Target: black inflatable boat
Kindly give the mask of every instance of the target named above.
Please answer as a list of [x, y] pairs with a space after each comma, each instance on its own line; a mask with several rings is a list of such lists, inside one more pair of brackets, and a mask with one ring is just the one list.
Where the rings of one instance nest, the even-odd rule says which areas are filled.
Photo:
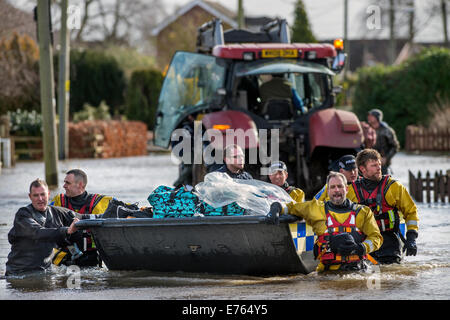
[[279, 225], [265, 224], [263, 216], [223, 216], [155, 219], [147, 218], [123, 219], [96, 219], [79, 221], [76, 225], [79, 229], [89, 229], [93, 235], [96, 246], [103, 261], [109, 270], [146, 270], [168, 272], [182, 271], [186, 272], [228, 274], [267, 275], [309, 273], [315, 270], [317, 263], [313, 256], [313, 246], [315, 238], [312, 228], [292, 215], [281, 216]]

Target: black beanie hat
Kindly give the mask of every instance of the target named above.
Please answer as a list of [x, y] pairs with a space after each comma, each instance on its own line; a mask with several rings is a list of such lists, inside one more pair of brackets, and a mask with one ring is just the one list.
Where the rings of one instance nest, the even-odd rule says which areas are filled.
[[381, 122], [383, 118], [383, 112], [379, 109], [373, 109], [368, 112], [368, 114], [369, 114], [377, 118], [378, 122]]

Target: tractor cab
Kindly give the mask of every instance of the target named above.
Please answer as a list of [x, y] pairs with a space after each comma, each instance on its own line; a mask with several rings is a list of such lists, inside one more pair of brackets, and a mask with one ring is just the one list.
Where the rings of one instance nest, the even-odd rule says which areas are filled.
[[305, 115], [311, 110], [329, 106], [326, 102], [331, 85], [331, 77], [335, 74], [323, 66], [310, 62], [292, 59], [257, 60], [251, 63], [236, 63], [234, 86], [232, 90], [234, 101], [233, 106], [249, 110], [259, 116], [269, 121], [278, 120], [286, 120], [293, 121], [297, 116]]

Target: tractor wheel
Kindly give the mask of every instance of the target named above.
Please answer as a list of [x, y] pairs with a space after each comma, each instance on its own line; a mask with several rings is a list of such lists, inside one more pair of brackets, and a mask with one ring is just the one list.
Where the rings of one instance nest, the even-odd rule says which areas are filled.
[[326, 179], [328, 172], [326, 165], [325, 165], [319, 161], [312, 161], [309, 173], [310, 177], [307, 190], [305, 192], [307, 198], [310, 199], [315, 196], [316, 193], [323, 187], [326, 182]]

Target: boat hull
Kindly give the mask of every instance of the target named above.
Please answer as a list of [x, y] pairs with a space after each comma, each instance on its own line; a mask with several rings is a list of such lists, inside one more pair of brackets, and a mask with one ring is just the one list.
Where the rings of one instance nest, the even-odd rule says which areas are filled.
[[309, 273], [315, 270], [317, 263], [313, 256], [312, 247], [315, 237], [310, 227], [292, 216], [283, 216], [279, 225], [266, 224], [262, 216], [230, 216], [226, 217], [197, 217], [177, 219], [109, 219], [83, 220], [77, 223], [77, 228], [90, 230], [102, 260], [110, 270], [146, 270], [166, 272], [192, 272], [226, 274], [266, 275], [305, 273]]

